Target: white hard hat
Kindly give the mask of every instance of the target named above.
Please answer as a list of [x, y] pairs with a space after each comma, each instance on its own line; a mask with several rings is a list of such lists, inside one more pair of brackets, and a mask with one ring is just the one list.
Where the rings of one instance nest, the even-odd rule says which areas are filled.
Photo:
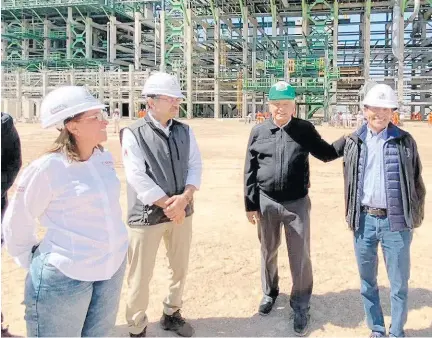
[[64, 126], [64, 121], [67, 119], [84, 112], [95, 109], [102, 109], [106, 107], [90, 93], [86, 87], [78, 86], [63, 86], [55, 89], [45, 96], [41, 105], [41, 114], [42, 128], [48, 128], [53, 126], [62, 127]]
[[362, 103], [363, 106], [368, 106], [384, 108], [398, 108], [398, 100], [396, 94], [393, 89], [389, 86], [385, 84], [376, 84], [367, 92], [364, 99]]
[[144, 84], [143, 90], [142, 91], [142, 95], [146, 96], [151, 95], [164, 95], [176, 98], [185, 98], [181, 91], [180, 85], [177, 78], [175, 76], [162, 72], [157, 72], [152, 74], [151, 74]]

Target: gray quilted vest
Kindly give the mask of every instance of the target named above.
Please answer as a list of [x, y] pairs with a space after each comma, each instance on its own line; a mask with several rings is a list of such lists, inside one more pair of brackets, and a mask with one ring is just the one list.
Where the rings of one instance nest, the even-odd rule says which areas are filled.
[[[169, 197], [183, 193], [185, 188], [188, 171], [188, 163], [190, 146], [189, 127], [182, 123], [172, 119], [169, 137], [161, 130], [154, 125], [149, 117], [148, 116], [139, 120], [127, 128], [133, 133], [143, 153], [146, 169], [146, 173], [166, 194]], [[127, 188], [128, 208], [128, 225], [132, 227], [149, 226], [171, 221], [165, 215], [162, 208], [155, 205], [149, 206], [142, 203], [137, 197], [136, 191], [128, 184]], [[193, 212], [193, 200], [186, 208], [186, 216], [190, 216]], [[122, 139], [122, 131], [119, 138]]]

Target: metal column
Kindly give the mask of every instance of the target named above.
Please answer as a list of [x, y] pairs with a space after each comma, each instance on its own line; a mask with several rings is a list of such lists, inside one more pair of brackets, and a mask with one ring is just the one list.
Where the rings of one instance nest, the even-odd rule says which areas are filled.
[[220, 30], [221, 24], [219, 15], [221, 10], [216, 6], [214, 17], [215, 15], [214, 36], [214, 118], [220, 118], [220, 89], [219, 82], [220, 60]]
[[399, 105], [402, 106], [404, 99], [404, 83], [403, 85], [404, 77], [404, 37], [404, 10], [403, 1], [399, 0], [396, 0], [396, 3], [399, 3], [400, 7], [400, 16], [392, 19], [397, 20], [398, 28], [398, 44], [399, 46], [397, 55], [398, 63], [397, 91]]
[[92, 43], [93, 35], [93, 28], [92, 23], [93, 25], [93, 20], [89, 17], [86, 18], [85, 31], [86, 40], [85, 42], [86, 54], [86, 58], [88, 59], [92, 59], [93, 54], [92, 51], [93, 41]]
[[[248, 25], [249, 21], [248, 14], [248, 9], [245, 5], [243, 8], [243, 31], [242, 29], [243, 37], [243, 83], [247, 82], [248, 76], [248, 48], [249, 29]], [[247, 92], [243, 89], [242, 98], [242, 118], [246, 118], [248, 110]]]
[[68, 10], [67, 8], [68, 13], [66, 25], [66, 34], [67, 38], [66, 45], [66, 58], [68, 59], [72, 59], [72, 55], [73, 35], [72, 29], [73, 17], [73, 12], [72, 7], [68, 7]]
[[109, 21], [109, 62], [111, 63], [115, 63], [116, 57], [116, 52], [117, 36], [116, 21], [116, 17], [114, 16], [110, 16]]
[[[252, 77], [253, 83], [256, 83], [256, 72], [257, 72], [256, 68], [257, 48], [257, 28], [258, 30], [257, 24], [253, 26], [252, 47]], [[251, 111], [254, 115], [256, 112], [256, 91], [252, 91], [252, 111]]]
[[51, 25], [51, 21], [47, 19], [45, 19], [44, 22], [44, 59], [46, 60], [50, 57], [51, 49], [50, 31]]
[[165, 1], [162, 1], [162, 10], [160, 13], [160, 22], [159, 26], [160, 32], [159, 30], [160, 42], [160, 68], [159, 66], [160, 71], [164, 72], [166, 68], [166, 62], [165, 58], [166, 50], [166, 41], [165, 43], [166, 37], [166, 29], [165, 18], [166, 14], [165, 7]]
[[186, 31], [186, 65], [187, 79], [186, 83], [187, 93], [187, 106], [186, 117], [189, 119], [193, 118], [193, 78], [192, 80], [193, 72], [193, 68], [192, 70], [193, 65], [192, 61], [194, 42], [194, 35], [192, 17], [192, 9], [187, 7], [186, 13], [187, 17], [185, 29]]
[[[339, 16], [338, 1], [336, 0], [334, 2], [334, 10], [333, 33], [333, 50], [332, 69], [332, 73], [337, 72], [338, 62], [337, 64], [338, 58], [338, 36]], [[332, 89], [330, 95], [332, 95], [331, 100], [332, 105], [330, 111], [332, 111], [332, 115], [337, 114], [337, 79], [332, 82]], [[327, 121], [329, 120], [329, 116], [326, 116], [325, 119]]]
[[135, 95], [134, 88], [134, 65], [129, 65], [129, 90], [129, 119], [133, 119], [135, 116], [134, 93]]
[[370, 26], [371, 4], [371, 0], [366, 0], [365, 5], [365, 12], [363, 25], [363, 29], [364, 59], [364, 77], [365, 83], [369, 80], [370, 74]]
[[134, 21], [135, 19], [134, 28], [134, 64], [135, 70], [140, 70], [141, 66], [141, 13], [139, 12], [135, 12], [134, 15]]

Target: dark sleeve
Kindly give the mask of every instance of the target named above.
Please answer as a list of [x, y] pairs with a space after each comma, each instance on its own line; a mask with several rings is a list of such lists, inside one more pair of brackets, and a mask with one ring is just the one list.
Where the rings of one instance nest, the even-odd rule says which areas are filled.
[[246, 211], [255, 211], [259, 210], [259, 193], [257, 185], [257, 172], [258, 168], [257, 153], [252, 150], [252, 146], [255, 140], [254, 130], [252, 130], [249, 138], [246, 155], [244, 171], [244, 185], [245, 207]]
[[345, 136], [343, 136], [337, 140], [332, 144], [327, 143], [321, 136], [316, 129], [311, 123], [307, 123], [310, 125], [305, 125], [306, 133], [301, 133], [297, 138], [300, 140], [294, 140], [301, 145], [316, 158], [324, 162], [328, 162], [336, 159], [343, 156], [343, 152], [346, 140]]
[[2, 144], [2, 163], [1, 167], [2, 177], [1, 181], [2, 187], [2, 196], [12, 186], [17, 176], [22, 164], [21, 148], [20, 139], [17, 131], [13, 123], [13, 119], [10, 117], [4, 120], [4, 117], [2, 117], [2, 138], [1, 136]]
[[414, 180], [415, 191], [417, 196], [417, 208], [420, 214], [420, 218], [423, 218], [424, 214], [425, 203], [426, 191], [425, 185], [422, 176], [422, 166], [420, 158], [415, 140], [411, 137], [413, 157]]

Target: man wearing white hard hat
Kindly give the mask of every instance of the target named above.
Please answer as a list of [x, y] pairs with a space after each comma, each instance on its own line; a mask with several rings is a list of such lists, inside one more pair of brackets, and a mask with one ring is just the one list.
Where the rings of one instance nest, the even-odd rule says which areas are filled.
[[362, 104], [367, 122], [355, 132], [348, 137], [343, 154], [344, 158], [345, 201], [346, 220], [354, 235], [354, 245], [361, 283], [361, 291], [367, 323], [371, 331], [371, 337], [381, 337], [387, 334], [380, 302], [377, 281], [378, 255], [378, 245], [381, 243], [391, 290], [391, 325], [389, 331], [390, 336], [400, 337], [404, 335], [404, 328], [407, 318], [408, 309], [407, 305], [408, 283], [410, 272], [410, 249], [413, 229], [420, 226], [423, 220], [425, 203], [425, 188], [421, 174], [422, 168], [416, 144], [412, 136], [407, 132], [390, 123], [393, 112], [398, 108], [398, 100], [392, 88], [384, 84], [376, 84], [366, 94]]
[[[24, 298], [27, 335], [31, 337], [64, 336], [108, 336], [115, 325], [125, 268], [128, 243], [127, 231], [122, 219], [122, 213], [119, 201], [120, 193], [120, 183], [116, 174], [112, 155], [100, 145], [107, 140], [105, 106], [92, 96], [86, 88], [75, 86], [63, 86], [52, 91], [43, 100], [41, 107], [42, 128], [59, 128], [60, 134], [49, 151], [26, 167], [18, 180], [16, 192], [4, 217], [4, 233], [7, 250], [19, 265], [28, 270]], [[37, 221], [48, 230], [40, 242], [36, 236]]]
[[184, 97], [181, 91], [177, 78], [166, 73], [159, 72], [151, 75], [145, 83], [142, 93], [147, 99], [148, 114], [127, 128], [121, 129], [121, 136], [123, 159], [128, 186], [128, 219], [130, 244], [128, 255], [129, 269], [126, 315], [131, 337], [145, 337], [148, 320], [146, 313], [149, 301], [149, 286], [160, 241], [164, 239], [171, 272], [169, 293], [164, 302], [164, 308], [160, 324], [164, 330], [171, 330], [181, 336], [192, 336], [194, 332], [193, 327], [181, 316], [182, 298], [187, 274], [192, 231], [193, 197], [195, 190], [200, 188], [202, 167], [200, 152], [191, 127], [174, 119], [179, 113], [180, 105]]

